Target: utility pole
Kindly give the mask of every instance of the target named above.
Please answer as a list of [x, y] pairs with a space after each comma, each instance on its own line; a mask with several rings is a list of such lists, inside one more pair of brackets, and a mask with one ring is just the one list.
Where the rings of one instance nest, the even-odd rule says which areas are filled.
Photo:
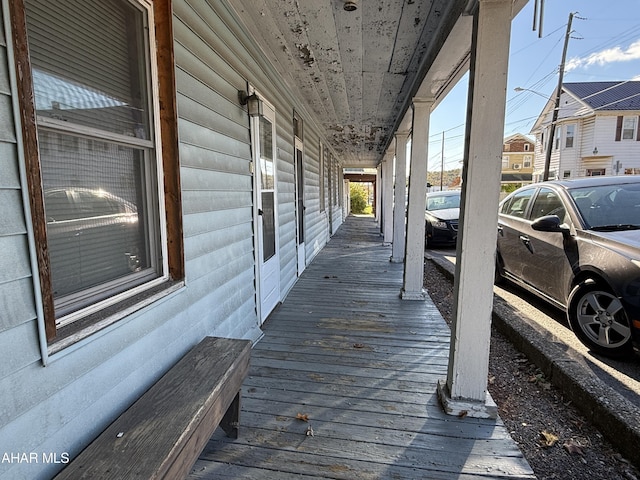
[[568, 44], [571, 32], [572, 22], [574, 14], [570, 12], [569, 16], [565, 37], [561, 63], [559, 71], [558, 83], [556, 92], [555, 105], [553, 111], [549, 134], [547, 141], [547, 146], [543, 177], [543, 181], [549, 180], [549, 173], [552, 149], [555, 138], [555, 134], [556, 124], [558, 117], [563, 80]]
[[443, 189], [443, 185], [444, 165], [444, 149], [445, 133], [443, 130], [442, 134], [442, 138], [441, 159], [441, 170], [440, 187], [440, 191], [444, 190]]

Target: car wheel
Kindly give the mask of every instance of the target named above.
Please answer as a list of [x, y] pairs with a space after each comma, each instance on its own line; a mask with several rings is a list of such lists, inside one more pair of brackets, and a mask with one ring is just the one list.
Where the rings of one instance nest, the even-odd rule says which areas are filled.
[[620, 301], [607, 287], [590, 280], [575, 287], [570, 296], [568, 311], [568, 318], [572, 329], [581, 342], [590, 348], [593, 352], [612, 357], [619, 357], [628, 355], [632, 351], [630, 322]]
[[425, 224], [425, 246], [426, 248], [430, 248], [434, 245], [432, 245], [432, 241], [429, 238], [429, 233], [430, 231], [429, 224], [427, 221]]

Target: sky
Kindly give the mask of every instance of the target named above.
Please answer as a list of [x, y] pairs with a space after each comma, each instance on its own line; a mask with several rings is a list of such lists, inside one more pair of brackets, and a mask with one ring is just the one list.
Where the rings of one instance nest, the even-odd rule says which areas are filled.
[[[574, 13], [563, 82], [578, 82], [624, 80], [640, 80], [640, 0], [545, 0], [541, 39], [538, 31], [532, 31], [534, 0], [530, 0], [512, 22], [505, 125], [505, 137], [517, 133], [528, 134], [538, 116], [557, 85], [565, 34], [570, 13]], [[431, 114], [428, 171], [440, 171], [442, 163], [442, 139], [444, 131], [444, 171], [462, 167], [468, 75], [465, 75], [456, 86]], [[532, 90], [519, 92], [513, 91], [517, 87]]]

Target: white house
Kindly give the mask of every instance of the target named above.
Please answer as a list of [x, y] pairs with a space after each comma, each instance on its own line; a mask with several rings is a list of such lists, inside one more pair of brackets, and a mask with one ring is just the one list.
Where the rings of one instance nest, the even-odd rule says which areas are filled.
[[[617, 81], [613, 82], [593, 82], [563, 83], [549, 166], [549, 179], [557, 179], [601, 175], [640, 174], [640, 81]], [[536, 136], [534, 181], [542, 181], [556, 92], [553, 93], [530, 132]]]

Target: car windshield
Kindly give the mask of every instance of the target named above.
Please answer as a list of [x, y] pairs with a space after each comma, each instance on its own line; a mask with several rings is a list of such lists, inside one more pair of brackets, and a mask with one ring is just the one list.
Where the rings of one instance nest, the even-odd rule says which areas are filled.
[[435, 210], [439, 210], [453, 208], [459, 208], [460, 204], [460, 194], [450, 194], [446, 195], [442, 194], [443, 195], [429, 195], [427, 198], [427, 205], [426, 209], [431, 211]]
[[585, 222], [588, 229], [604, 231], [635, 229], [640, 228], [640, 183], [612, 185], [605, 185], [572, 189], [570, 193], [578, 210]]

